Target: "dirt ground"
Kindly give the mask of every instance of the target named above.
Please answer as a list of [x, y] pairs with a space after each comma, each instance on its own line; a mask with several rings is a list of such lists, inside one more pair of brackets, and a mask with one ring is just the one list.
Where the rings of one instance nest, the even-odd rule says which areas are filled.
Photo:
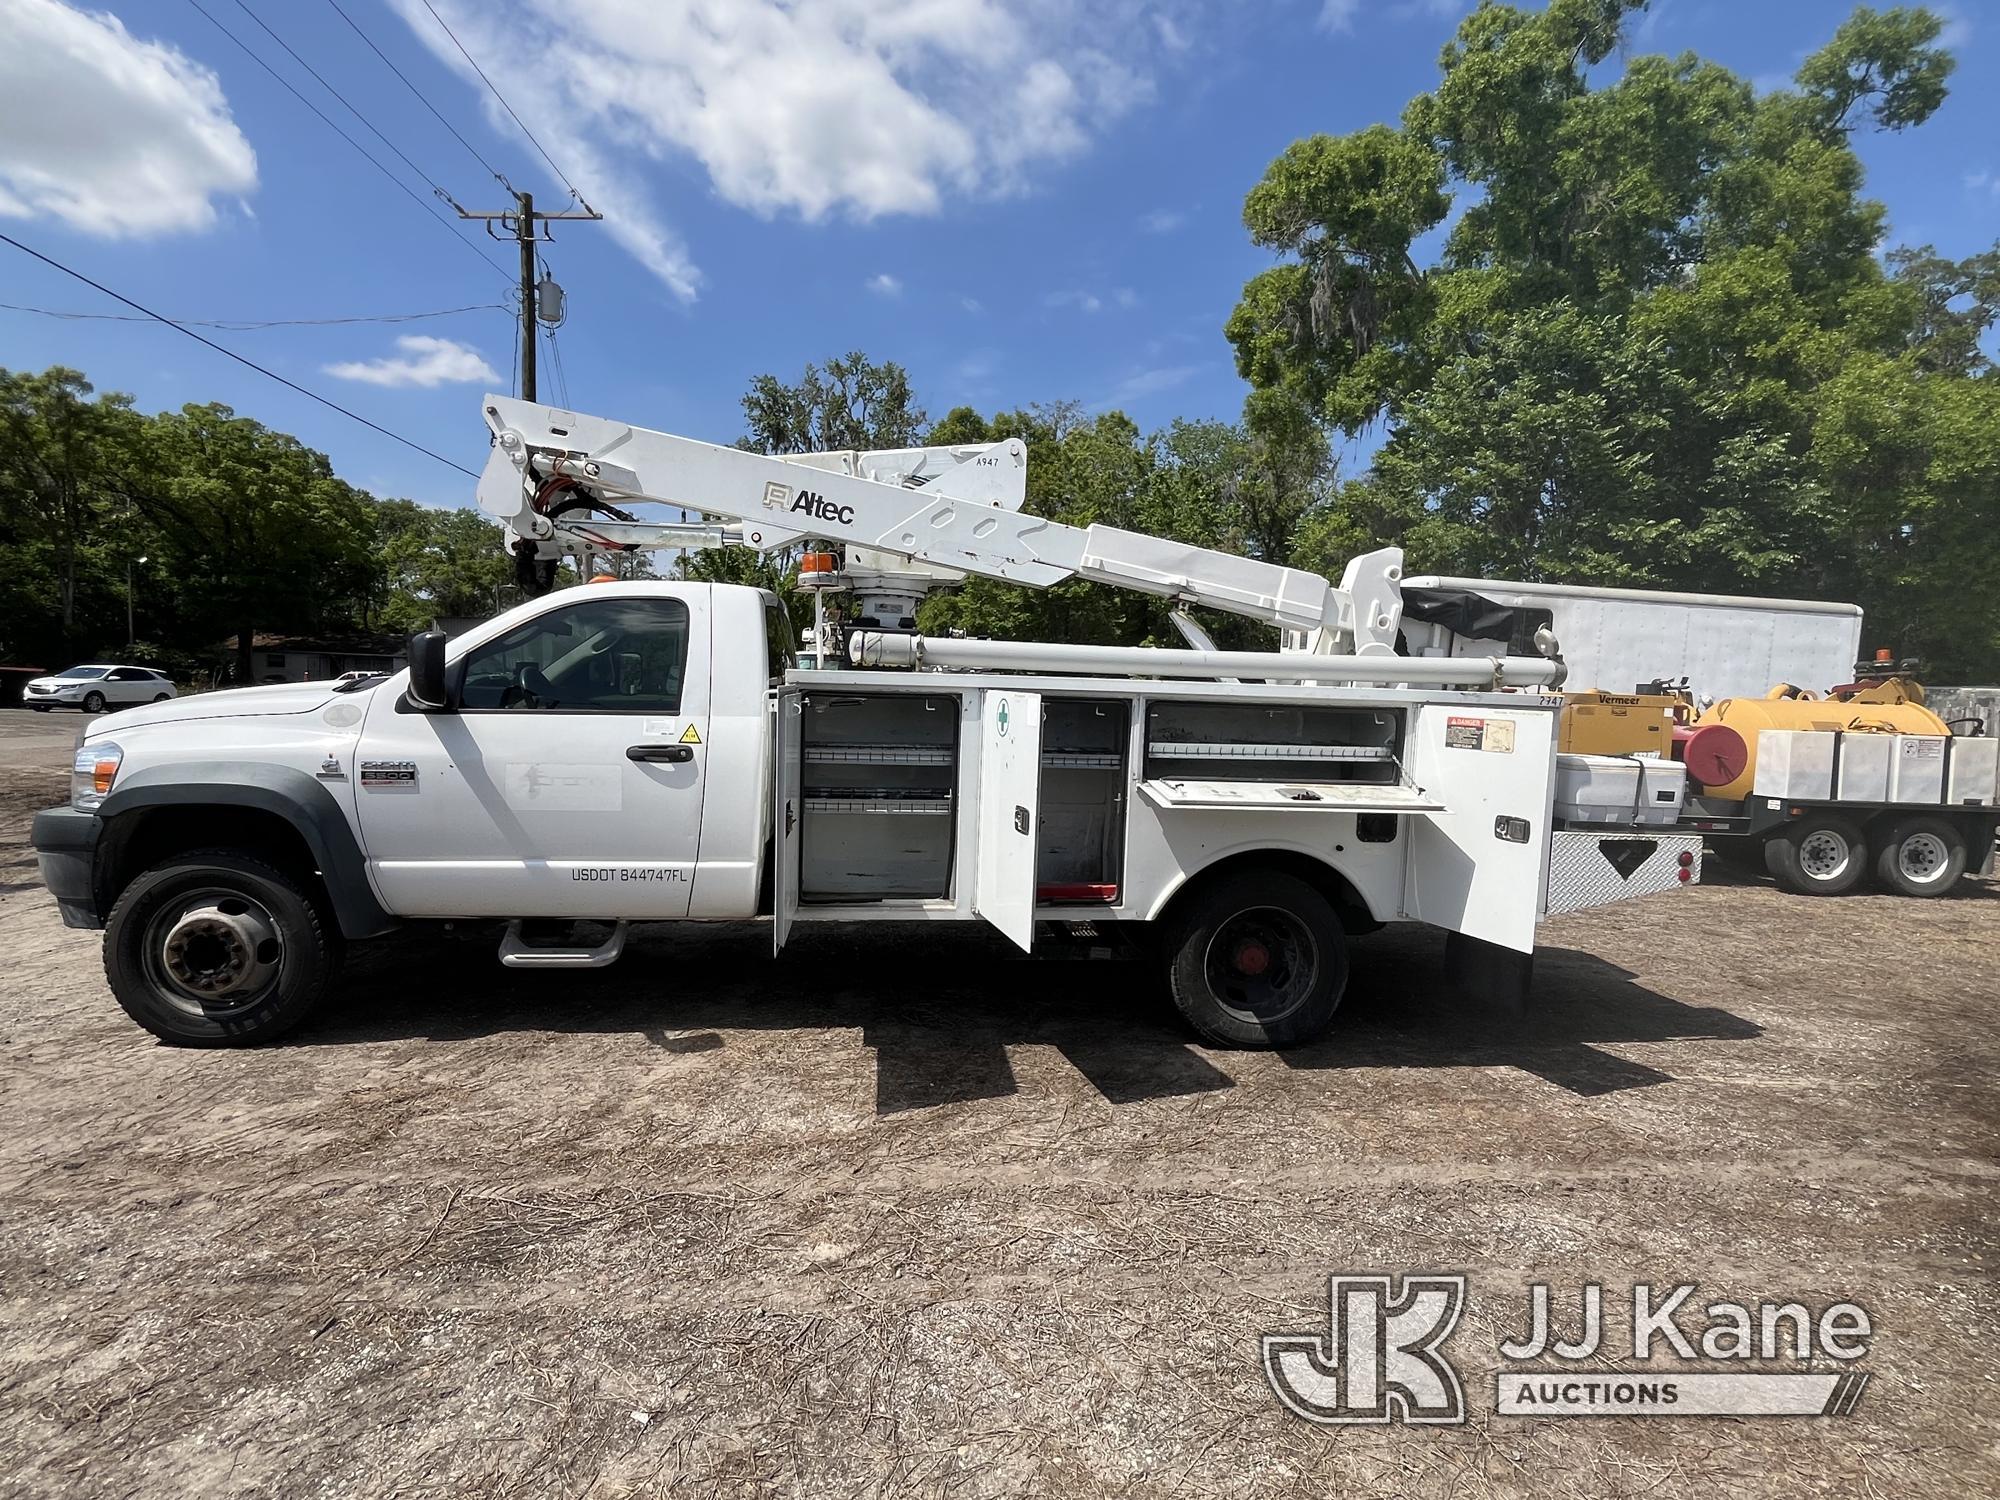
[[[1021, 960], [976, 933], [806, 931], [775, 964], [757, 927], [648, 932], [610, 971], [527, 975], [498, 967], [485, 935], [413, 933], [357, 953], [335, 1003], [289, 1044], [237, 1053], [167, 1049], [126, 1021], [102, 983], [96, 934], [64, 930], [24, 848], [31, 810], [60, 800], [75, 719], [0, 713], [0, 1481], [5, 1496], [994, 1495], [1974, 1495], [2000, 1487], [2000, 1393], [1994, 1360], [2000, 888], [1941, 902], [1786, 897], [1763, 883], [1715, 886], [1562, 919], [1545, 928], [1536, 1010], [1523, 1022], [1474, 1008], [1447, 990], [1434, 936], [1388, 932], [1358, 943], [1349, 1000], [1323, 1043], [1281, 1057], [1192, 1046], [1142, 965]], [[1521, 1329], [1528, 1282], [1578, 1285], [1697, 1281], [1708, 1296], [1861, 1302], [1876, 1324], [1866, 1395], [1850, 1418], [1524, 1420], [1491, 1416], [1497, 1339]], [[1261, 1333], [1326, 1331], [1329, 1273], [1467, 1271], [1470, 1300], [1447, 1352], [1464, 1373], [1472, 1415], [1462, 1427], [1315, 1427], [1281, 1409], [1259, 1371]]]

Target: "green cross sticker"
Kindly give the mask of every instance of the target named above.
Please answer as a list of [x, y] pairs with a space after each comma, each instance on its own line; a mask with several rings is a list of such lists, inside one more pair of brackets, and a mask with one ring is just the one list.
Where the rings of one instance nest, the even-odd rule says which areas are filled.
[[998, 734], [1003, 737], [1008, 733], [1009, 712], [1007, 703], [1003, 700], [999, 706], [997, 713]]

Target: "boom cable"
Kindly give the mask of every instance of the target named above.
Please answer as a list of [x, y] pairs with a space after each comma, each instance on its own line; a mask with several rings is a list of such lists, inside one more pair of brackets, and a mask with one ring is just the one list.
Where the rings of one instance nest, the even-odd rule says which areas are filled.
[[61, 272], [153, 320], [172, 328], [236, 362], [381, 435], [476, 480], [477, 473], [410, 439], [382, 426], [208, 338], [182, 323], [161, 315], [82, 273], [0, 232], [0, 241]]

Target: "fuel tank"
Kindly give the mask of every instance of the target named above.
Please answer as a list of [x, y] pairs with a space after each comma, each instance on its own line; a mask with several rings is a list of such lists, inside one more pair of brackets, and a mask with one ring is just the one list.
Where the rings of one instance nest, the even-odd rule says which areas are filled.
[[1921, 689], [1872, 687], [1850, 696], [1821, 697], [1783, 684], [1761, 699], [1724, 699], [1704, 711], [1696, 720], [1696, 728], [1710, 724], [1725, 724], [1739, 732], [1750, 753], [1740, 775], [1724, 785], [1705, 788], [1707, 796], [1731, 802], [1749, 798], [1756, 773], [1757, 734], [1762, 729], [1837, 731], [1948, 737], [1950, 727], [1921, 703]]

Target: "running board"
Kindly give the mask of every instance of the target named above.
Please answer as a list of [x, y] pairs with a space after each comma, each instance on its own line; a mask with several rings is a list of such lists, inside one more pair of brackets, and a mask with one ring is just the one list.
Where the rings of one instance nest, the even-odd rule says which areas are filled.
[[628, 924], [622, 921], [615, 924], [611, 933], [596, 949], [539, 947], [527, 943], [522, 936], [522, 921], [517, 919], [509, 922], [499, 948], [499, 960], [504, 966], [526, 969], [559, 968], [603, 968], [615, 963], [622, 954]]

